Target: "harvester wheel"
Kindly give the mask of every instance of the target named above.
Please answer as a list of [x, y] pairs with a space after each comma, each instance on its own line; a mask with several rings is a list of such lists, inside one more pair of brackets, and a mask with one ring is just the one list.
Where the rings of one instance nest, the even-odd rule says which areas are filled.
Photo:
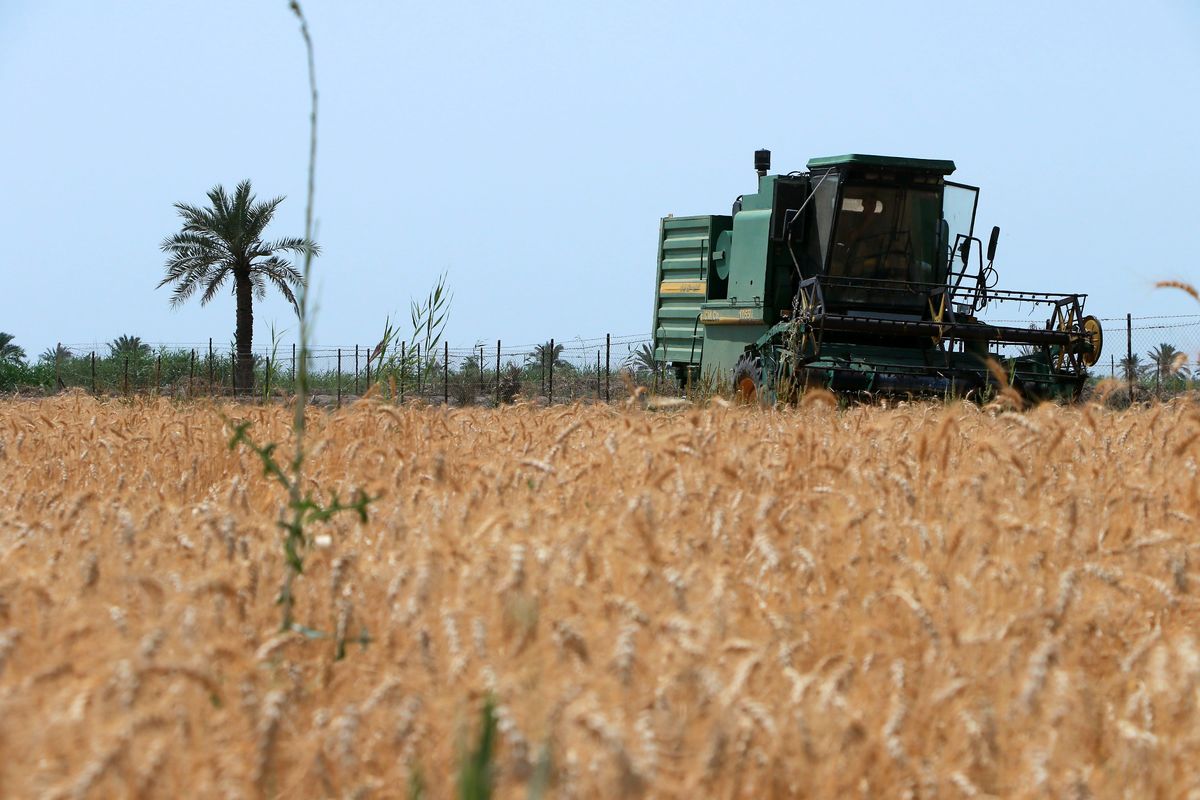
[[735, 364], [733, 371], [734, 400], [744, 404], [751, 404], [759, 401], [762, 387], [762, 363], [761, 358], [750, 353], [743, 353]]

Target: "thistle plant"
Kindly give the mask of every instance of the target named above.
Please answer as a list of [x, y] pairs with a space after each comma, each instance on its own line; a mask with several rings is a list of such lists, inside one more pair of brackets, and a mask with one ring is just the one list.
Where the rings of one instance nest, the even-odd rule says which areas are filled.
[[283, 607], [281, 630], [295, 630], [293, 585], [296, 578], [304, 572], [304, 551], [310, 542], [305, 529], [343, 512], [354, 512], [362, 523], [368, 522], [367, 507], [378, 497], [371, 497], [356, 489], [348, 502], [343, 502], [336, 492], [331, 494], [328, 502], [322, 504], [308, 491], [303, 488], [303, 456], [293, 459], [289, 468], [274, 458], [278, 443], [258, 444], [247, 434], [252, 422], [242, 421], [234, 424], [234, 433], [229, 443], [230, 450], [244, 444], [259, 457], [263, 465], [264, 475], [277, 481], [288, 494], [287, 514], [278, 523], [285, 533], [283, 545], [286, 562], [285, 578], [277, 602]]

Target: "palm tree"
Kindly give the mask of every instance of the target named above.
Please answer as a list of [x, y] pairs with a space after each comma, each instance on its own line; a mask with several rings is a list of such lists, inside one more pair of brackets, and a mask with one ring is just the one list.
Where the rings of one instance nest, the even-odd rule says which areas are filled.
[[264, 242], [263, 233], [284, 198], [280, 196], [264, 202], [256, 202], [248, 180], [238, 184], [231, 198], [220, 184], [208, 192], [209, 209], [176, 202], [175, 207], [183, 220], [182, 230], [162, 241], [161, 250], [168, 254], [165, 276], [157, 287], [174, 284], [170, 305], [179, 306], [202, 287], [201, 305], [208, 304], [229, 278], [236, 298], [236, 325], [235, 334], [237, 357], [235, 388], [251, 390], [254, 377], [252, 351], [253, 320], [252, 301], [265, 298], [267, 283], [274, 285], [296, 309], [297, 303], [293, 290], [302, 287], [303, 278], [290, 262], [278, 254], [282, 251], [303, 255], [319, 255], [319, 247], [304, 237], [287, 237]]
[[59, 342], [55, 348], [48, 348], [39, 355], [39, 361], [43, 363], [55, 363], [65, 361], [73, 358], [73, 353]]
[[544, 367], [550, 366], [550, 359], [552, 358], [554, 366], [566, 364], [561, 357], [565, 347], [560, 343], [555, 343], [551, 351], [551, 342], [534, 346], [533, 353], [529, 356], [529, 360]]
[[1179, 377], [1186, 377], [1190, 374], [1190, 370], [1186, 365], [1186, 355], [1175, 349], [1173, 345], [1167, 343], [1163, 343], [1151, 350], [1148, 355], [1156, 375], [1159, 379], [1169, 379]]
[[150, 354], [151, 347], [136, 336], [122, 335], [108, 343], [111, 357], [125, 357], [139, 358]]
[[[1040, 356], [1045, 352], [1043, 347], [1036, 346], [1031, 344], [1025, 344], [1018, 347], [1018, 356], [1023, 357], [1027, 357]], [[1038, 330], [1038, 325], [1031, 324], [1027, 326], [1031, 330]]]
[[644, 343], [626, 357], [625, 363], [637, 373], [642, 373], [646, 372], [653, 373], [657, 370], [658, 366], [654, 346], [648, 343]]
[[1124, 379], [1128, 381], [1134, 381], [1139, 379], [1147, 372], [1147, 365], [1142, 364], [1139, 355], [1135, 353], [1130, 356], [1122, 359], [1119, 363]]
[[1147, 355], [1151, 362], [1149, 369], [1153, 371], [1155, 378], [1156, 392], [1161, 392], [1163, 382], [1181, 378], [1186, 379], [1190, 374], [1190, 370], [1186, 365], [1187, 358], [1185, 354], [1175, 349], [1173, 345], [1166, 343], [1161, 343], [1158, 347], [1151, 350]]
[[15, 336], [0, 331], [0, 363], [19, 364], [25, 360], [26, 356], [25, 352], [23, 348], [12, 343]]

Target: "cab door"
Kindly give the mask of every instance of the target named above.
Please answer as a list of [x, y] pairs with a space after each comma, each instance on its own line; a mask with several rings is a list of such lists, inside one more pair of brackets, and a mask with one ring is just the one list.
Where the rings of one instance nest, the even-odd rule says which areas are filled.
[[955, 272], [954, 256], [959, 254], [964, 241], [968, 241], [973, 235], [973, 228], [977, 207], [979, 188], [973, 186], [946, 181], [944, 187], [942, 210], [942, 218], [945, 224], [942, 230], [946, 235], [943, 241], [945, 256], [945, 262], [951, 272]]

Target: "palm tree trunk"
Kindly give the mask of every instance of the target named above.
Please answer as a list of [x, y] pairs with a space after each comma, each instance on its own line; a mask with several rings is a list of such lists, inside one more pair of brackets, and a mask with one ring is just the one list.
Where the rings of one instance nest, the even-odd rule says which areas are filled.
[[240, 392], [251, 392], [253, 388], [253, 370], [252, 347], [253, 313], [252, 308], [253, 288], [248, 272], [239, 272], [235, 275], [236, 287], [236, 325], [235, 336], [236, 340], [237, 362], [235, 373], [235, 391]]

